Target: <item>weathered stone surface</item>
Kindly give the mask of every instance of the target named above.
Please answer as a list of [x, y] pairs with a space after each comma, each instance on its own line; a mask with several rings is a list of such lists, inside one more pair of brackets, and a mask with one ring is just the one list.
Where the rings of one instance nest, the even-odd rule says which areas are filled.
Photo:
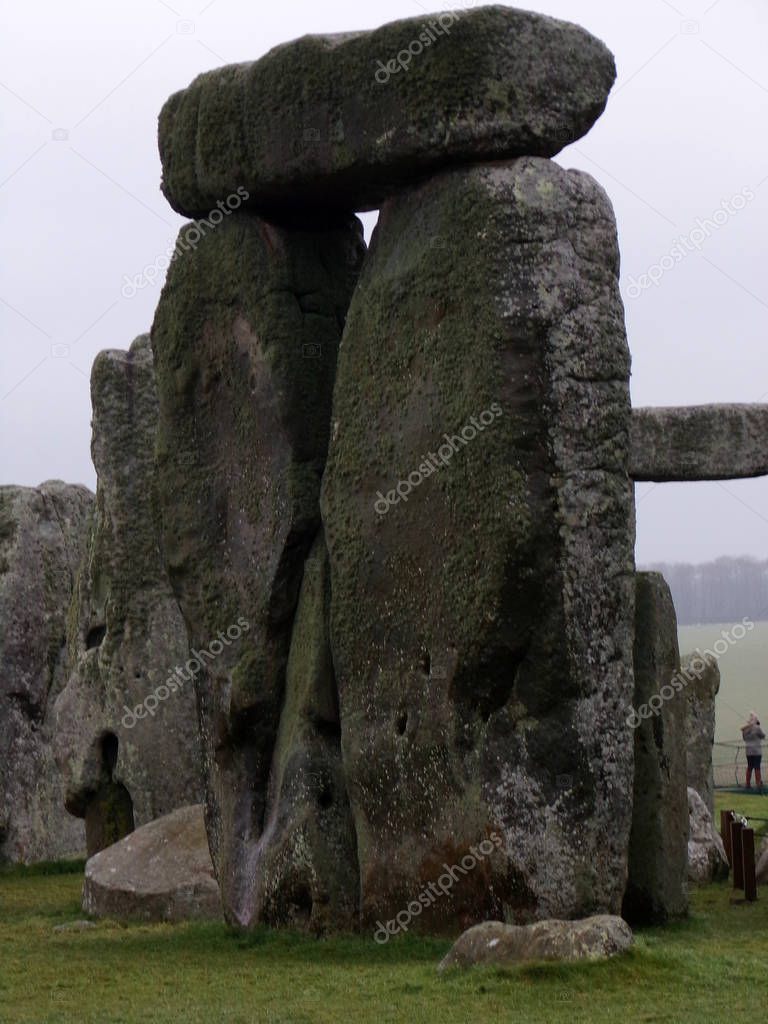
[[438, 967], [439, 973], [452, 968], [467, 968], [478, 965], [504, 966], [526, 961], [568, 961], [605, 959], [627, 951], [633, 945], [633, 934], [628, 924], [619, 917], [610, 915], [597, 915], [585, 919], [573, 921], [547, 920], [521, 927], [494, 921], [482, 923], [471, 928], [459, 938]]
[[663, 482], [748, 478], [768, 475], [768, 405], [745, 405], [732, 404], [661, 408], [640, 408], [633, 410], [630, 473], [635, 480]]
[[52, 753], [52, 706], [66, 679], [65, 633], [67, 613], [78, 565], [84, 552], [94, 497], [86, 488], [52, 481], [35, 488], [0, 486], [0, 861], [24, 862], [80, 855], [85, 847], [83, 826], [65, 813], [62, 783]]
[[[395, 22], [377, 30], [334, 36], [307, 36], [274, 49], [258, 62], [229, 66], [202, 75], [166, 102], [160, 117], [159, 143], [163, 169], [163, 191], [174, 209], [189, 216], [203, 217], [243, 187], [255, 208], [310, 206], [348, 210], [374, 209], [402, 187], [449, 163], [499, 159], [525, 155], [552, 156], [587, 132], [603, 111], [616, 74], [612, 55], [601, 42], [576, 25], [498, 5]], [[443, 28], [405, 70], [397, 66], [397, 55], [418, 44], [431, 23]], [[387, 64], [398, 69], [387, 77]]]
[[716, 697], [720, 687], [720, 673], [717, 658], [711, 654], [695, 652], [682, 657], [681, 676], [685, 682], [685, 689], [687, 700], [686, 727], [687, 786], [691, 788], [704, 800], [710, 815], [714, 817], [714, 793], [713, 748], [715, 732], [715, 717]]
[[121, 783], [113, 781], [106, 781], [89, 797], [85, 813], [86, 845], [88, 857], [92, 856], [123, 838], [135, 830], [135, 819], [133, 811], [133, 802], [127, 787]]
[[56, 703], [56, 753], [66, 784], [66, 804], [71, 813], [87, 818], [88, 854], [124, 835], [133, 821], [140, 825], [178, 807], [203, 800], [202, 758], [192, 682], [172, 673], [190, 658], [185, 627], [167, 577], [161, 546], [156, 497], [155, 445], [159, 415], [152, 353], [148, 336], [141, 336], [128, 351], [103, 351], [94, 362], [91, 384], [93, 412], [92, 456], [98, 477], [96, 507], [86, 559], [80, 572], [70, 619], [68, 643], [71, 669], [67, 684]]
[[729, 867], [722, 839], [714, 826], [712, 817], [702, 797], [693, 789], [689, 787], [687, 791], [689, 820], [688, 859], [688, 879], [698, 884], [704, 884], [729, 877]]
[[[285, 689], [292, 631], [306, 558], [320, 527], [319, 491], [328, 445], [331, 403], [338, 344], [364, 248], [360, 223], [352, 217], [327, 230], [305, 231], [278, 227], [242, 211], [173, 261], [152, 328], [160, 401], [159, 457], [164, 546], [171, 579], [196, 648], [240, 622], [243, 635], [196, 676], [206, 758], [208, 835], [227, 917], [242, 926], [282, 915], [275, 894], [295, 886], [295, 908], [287, 916], [320, 927], [326, 918], [347, 917], [349, 887], [339, 881], [340, 866], [328, 859], [344, 831], [340, 806], [324, 816], [299, 806], [310, 791], [323, 801], [325, 778], [334, 792], [339, 724], [332, 702], [330, 667], [323, 665], [317, 591], [311, 596], [299, 632], [315, 629], [318, 647], [313, 656], [306, 655], [292, 683], [288, 710]], [[312, 903], [324, 892], [333, 903], [325, 908]], [[309, 707], [318, 708], [310, 739]], [[299, 868], [300, 843], [308, 845]]]
[[259, 917], [273, 925], [307, 926], [317, 932], [333, 929], [353, 930], [357, 924], [359, 878], [357, 868], [356, 837], [343, 774], [337, 693], [329, 643], [330, 581], [325, 544], [321, 532], [306, 562], [293, 630], [287, 670], [285, 699], [275, 746], [258, 869], [255, 873], [255, 905], [263, 907]]
[[180, 808], [141, 827], [115, 844], [90, 858], [86, 865], [82, 904], [83, 911], [97, 917], [174, 922], [191, 919], [220, 919], [222, 915], [220, 898], [208, 847], [202, 805]]
[[671, 683], [680, 668], [676, 617], [670, 589], [659, 573], [638, 573], [636, 591], [636, 619], [634, 669], [635, 687], [634, 709], [650, 707], [650, 717], [629, 716], [636, 726], [634, 733], [634, 790], [628, 878], [622, 913], [632, 924], [659, 923], [687, 913], [686, 867], [687, 863], [688, 812], [686, 790], [686, 700], [684, 694]]
[[[605, 194], [588, 176], [537, 158], [450, 171], [384, 206], [352, 305], [340, 353], [332, 442], [321, 501], [332, 570], [331, 640], [340, 696], [343, 757], [357, 831], [363, 923], [389, 920], [490, 833], [500, 835], [502, 848], [456, 881], [451, 893], [424, 908], [418, 926], [433, 932], [504, 915], [517, 921], [620, 910], [631, 812], [632, 741], [625, 710], [631, 699], [634, 575], [631, 483], [628, 478], [629, 361], [617, 284], [618, 255], [613, 214]], [[401, 497], [388, 491], [421, 467], [423, 482]], [[427, 462], [427, 452], [446, 453], [445, 435], [457, 435], [445, 467]]]

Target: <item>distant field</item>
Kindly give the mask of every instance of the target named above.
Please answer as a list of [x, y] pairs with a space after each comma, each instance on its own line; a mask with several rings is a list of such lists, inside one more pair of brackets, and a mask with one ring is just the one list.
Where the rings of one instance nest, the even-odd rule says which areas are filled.
[[[716, 709], [716, 742], [741, 740], [740, 728], [750, 710], [755, 709], [765, 725], [768, 721], [768, 622], [759, 622], [742, 640], [734, 644], [719, 660], [722, 681]], [[722, 631], [732, 629], [733, 622], [718, 625], [684, 626], [679, 629], [681, 655], [691, 652], [697, 648], [706, 649], [722, 638]], [[765, 753], [768, 760], [768, 743]]]

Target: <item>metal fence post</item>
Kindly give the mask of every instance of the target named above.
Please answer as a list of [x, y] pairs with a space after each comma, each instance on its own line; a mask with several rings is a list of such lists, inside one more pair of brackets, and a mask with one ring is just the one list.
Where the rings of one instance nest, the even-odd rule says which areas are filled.
[[755, 901], [757, 897], [754, 833], [753, 828], [744, 828], [741, 834], [742, 850], [743, 879], [745, 896], [748, 901]]
[[733, 885], [733, 889], [743, 889], [744, 885], [742, 842], [743, 823], [738, 820], [733, 820], [730, 825]]

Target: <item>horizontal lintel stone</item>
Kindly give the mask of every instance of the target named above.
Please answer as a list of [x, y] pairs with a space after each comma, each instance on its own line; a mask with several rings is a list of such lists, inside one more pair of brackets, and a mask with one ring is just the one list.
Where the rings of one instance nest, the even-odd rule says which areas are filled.
[[768, 404], [725, 404], [682, 407], [637, 408], [632, 413], [630, 475], [637, 481], [674, 482], [751, 478], [768, 474]]

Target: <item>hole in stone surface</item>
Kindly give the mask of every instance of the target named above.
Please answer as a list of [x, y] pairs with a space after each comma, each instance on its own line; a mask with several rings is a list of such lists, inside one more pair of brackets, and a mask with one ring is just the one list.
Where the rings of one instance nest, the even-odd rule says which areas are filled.
[[42, 718], [42, 708], [34, 702], [28, 693], [14, 692], [8, 694], [8, 700], [26, 717], [30, 719], [37, 719]]
[[122, 783], [114, 781], [113, 774], [117, 763], [119, 744], [117, 736], [111, 732], [105, 732], [100, 739], [101, 773], [102, 780], [98, 789], [90, 796], [85, 811], [85, 824], [87, 853], [89, 857], [115, 843], [133, 831], [135, 827], [132, 798], [128, 790]]
[[462, 689], [468, 692], [468, 703], [471, 709], [480, 716], [483, 721], [487, 722], [491, 716], [505, 706], [509, 701], [514, 689], [519, 668], [526, 656], [527, 650], [510, 650], [503, 645], [487, 654], [481, 665], [476, 668], [470, 689], [468, 679], [462, 680]]
[[106, 634], [106, 625], [99, 625], [91, 628], [86, 637], [86, 649], [93, 649], [101, 646]]
[[292, 918], [302, 920], [310, 920], [313, 906], [313, 901], [311, 893], [307, 886], [300, 886], [295, 892], [292, 901]]
[[134, 831], [135, 825], [132, 799], [128, 790], [122, 783], [110, 781], [102, 784], [89, 801], [85, 813], [86, 846], [88, 858], [115, 843]]
[[407, 713], [402, 713], [397, 720], [397, 731], [400, 736], [404, 735], [406, 731], [408, 719]]
[[329, 740], [340, 742], [341, 734], [341, 730], [340, 723], [336, 721], [332, 721], [316, 716], [311, 719], [312, 723], [319, 735]]
[[421, 669], [423, 673], [428, 677], [431, 673], [431, 656], [429, 651], [425, 651], [422, 653], [421, 664]]
[[326, 781], [322, 785], [317, 797], [318, 805], [323, 809], [329, 808], [333, 803], [333, 790], [331, 784]]
[[101, 739], [101, 756], [103, 768], [109, 780], [111, 781], [117, 762], [119, 743], [117, 736], [111, 732], [106, 732]]

